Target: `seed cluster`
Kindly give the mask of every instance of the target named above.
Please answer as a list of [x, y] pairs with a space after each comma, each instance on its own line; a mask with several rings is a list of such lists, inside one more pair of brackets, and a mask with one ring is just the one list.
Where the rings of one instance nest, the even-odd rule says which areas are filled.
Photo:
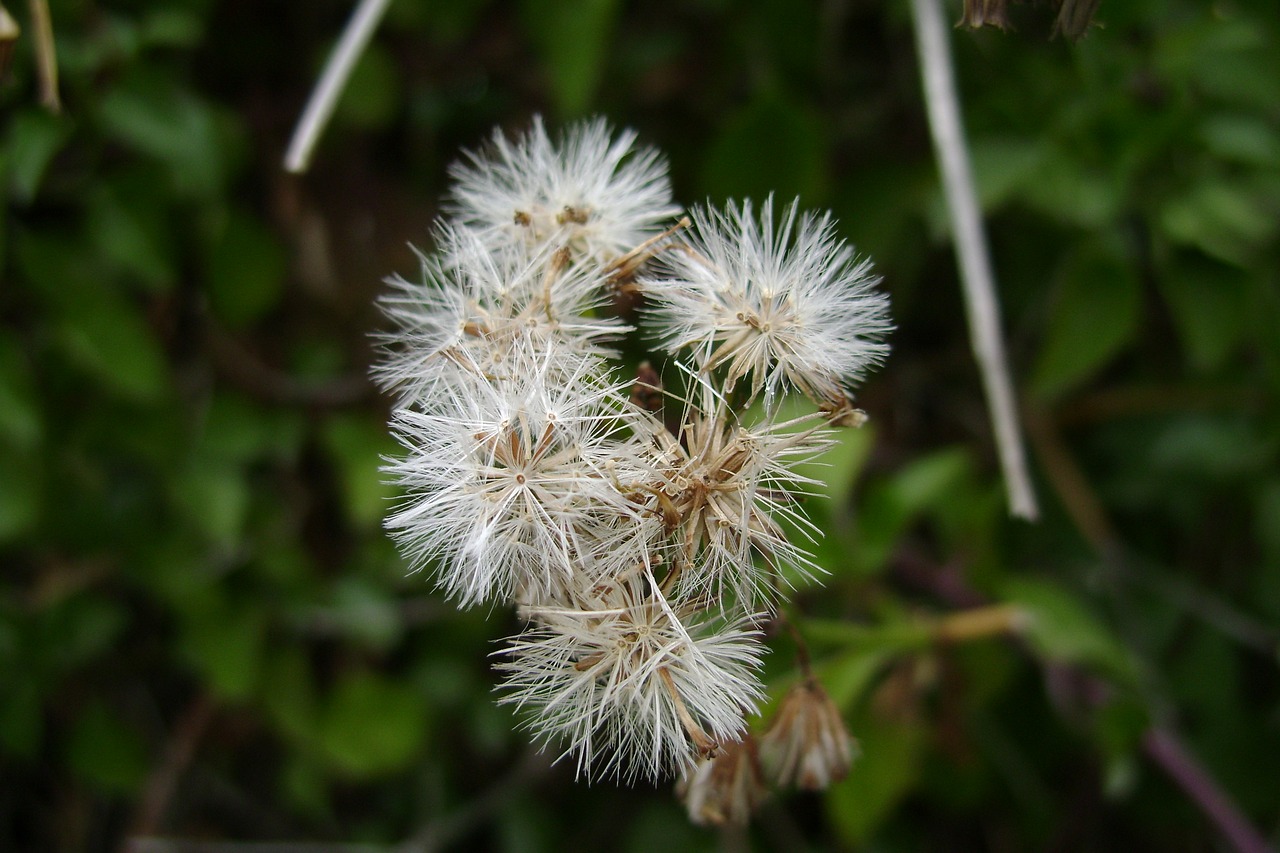
[[[575, 757], [580, 775], [635, 780], [691, 772], [699, 759], [746, 752], [738, 744], [763, 692], [757, 674], [762, 648], [758, 627], [796, 581], [817, 572], [800, 541], [817, 536], [796, 499], [815, 483], [799, 468], [829, 446], [834, 428], [861, 423], [850, 387], [887, 353], [888, 308], [868, 265], [837, 237], [830, 216], [801, 215], [793, 203], [776, 217], [771, 202], [696, 209], [679, 221], [661, 156], [598, 120], [573, 126], [555, 141], [538, 121], [514, 141], [496, 132], [490, 145], [452, 167], [453, 185], [419, 280], [394, 279], [382, 305], [393, 324], [376, 376], [397, 398], [390, 426], [404, 449], [385, 469], [405, 495], [385, 523], [406, 556], [461, 605], [503, 604], [516, 606], [527, 627], [497, 654], [503, 701], [521, 707], [527, 729]], [[618, 344], [637, 327], [656, 351], [625, 379]], [[805, 414], [784, 416], [783, 401], [792, 395], [813, 401]], [[788, 773], [802, 773], [803, 758], [787, 757]], [[617, 306], [640, 306], [624, 321]]]

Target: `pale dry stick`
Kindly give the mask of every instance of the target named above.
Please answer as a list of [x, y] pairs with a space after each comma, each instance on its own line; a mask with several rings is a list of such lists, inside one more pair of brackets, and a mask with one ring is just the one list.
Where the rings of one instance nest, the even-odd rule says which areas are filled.
[[21, 29], [15, 20], [0, 2], [0, 81], [4, 80], [15, 45], [21, 33]]
[[34, 32], [37, 69], [41, 104], [51, 112], [56, 114], [61, 112], [56, 52], [51, 19], [47, 0], [29, 0], [29, 11]]
[[295, 174], [304, 173], [309, 166], [312, 153], [318, 138], [331, 117], [356, 61], [363, 52], [391, 0], [361, 0], [359, 5], [348, 22], [339, 41], [330, 56], [320, 79], [313, 90], [288, 147], [284, 162], [285, 170]]
[[1038, 518], [1038, 506], [1029, 475], [1000, 326], [999, 304], [995, 293], [994, 278], [963, 132], [948, 39], [939, 0], [911, 0], [928, 117], [953, 229], [973, 346], [979, 366], [989, 406], [1012, 515], [1032, 520]]

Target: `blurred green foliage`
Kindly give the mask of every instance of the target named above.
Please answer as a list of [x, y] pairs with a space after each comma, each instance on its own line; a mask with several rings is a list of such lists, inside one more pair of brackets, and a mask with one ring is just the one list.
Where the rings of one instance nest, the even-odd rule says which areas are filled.
[[[0, 92], [0, 684], [0, 849], [109, 851], [130, 835], [508, 849], [711, 849], [734, 841], [688, 825], [669, 792], [575, 785], [570, 769], [530, 755], [510, 713], [492, 704], [487, 656], [511, 615], [456, 611], [407, 570], [378, 527], [392, 496], [380, 480], [386, 406], [366, 379], [381, 278], [416, 269], [409, 243], [426, 244], [448, 162], [498, 126], [521, 128], [536, 111], [555, 121], [601, 112], [669, 153], [678, 197], [686, 202], [772, 193], [834, 210], [845, 235], [875, 259], [894, 301], [895, 354], [861, 396], [873, 424], [837, 449], [826, 472], [832, 501], [813, 501], [827, 586], [800, 594], [793, 616], [863, 750], [852, 774], [823, 797], [775, 798], [749, 832], [760, 849], [1223, 849], [1218, 830], [1143, 746], [1150, 725], [1168, 728], [1273, 844], [1280, 821], [1280, 677], [1280, 21], [1270, 0], [1102, 3], [1099, 28], [1078, 44], [1050, 41], [1047, 9], [1014, 7], [1015, 32], [954, 33], [964, 106], [1046, 518], [1034, 525], [1007, 519], [967, 335], [920, 97], [906, 3], [681, 2], [394, 2], [306, 176], [282, 174], [283, 146], [349, 3], [54, 2], [64, 113], [38, 106], [31, 38], [17, 40]], [[1029, 616], [1020, 635], [945, 640], [949, 614], [1008, 602]], [[776, 695], [795, 677], [795, 647], [782, 635], [766, 668]]]

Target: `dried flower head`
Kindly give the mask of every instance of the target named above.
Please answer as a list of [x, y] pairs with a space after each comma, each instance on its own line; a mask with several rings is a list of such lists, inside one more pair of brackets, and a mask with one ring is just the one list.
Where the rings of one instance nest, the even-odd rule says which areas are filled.
[[[595, 316], [604, 300], [601, 273], [594, 265], [572, 261], [564, 251], [546, 248], [531, 257], [511, 249], [490, 251], [476, 234], [444, 224], [437, 231], [438, 254], [422, 257], [421, 282], [390, 279], [393, 290], [381, 303], [397, 328], [384, 338], [389, 357], [374, 370], [382, 385], [400, 392], [402, 404], [429, 407], [437, 390], [456, 386], [459, 375], [513, 376], [542, 371], [546, 381], [582, 380], [587, 363], [595, 361], [597, 373], [603, 369], [601, 360], [614, 353], [605, 344], [621, 336], [629, 328], [615, 318]], [[519, 362], [524, 355], [534, 359], [527, 365]]]
[[791, 530], [816, 534], [795, 498], [816, 482], [800, 473], [797, 467], [819, 455], [831, 443], [822, 416], [814, 414], [780, 424], [767, 419], [748, 428], [728, 412], [728, 404], [721, 399], [697, 405], [687, 403], [678, 438], [661, 429], [653, 436], [662, 478], [654, 490], [673, 539], [674, 570], [680, 573], [676, 587], [690, 597], [702, 596], [748, 612], [772, 605], [790, 573], [803, 578], [820, 571], [784, 527], [784, 521]]
[[532, 712], [525, 723], [541, 740], [567, 744], [566, 753], [576, 756], [579, 773], [589, 778], [608, 776], [654, 780], [689, 767], [697, 756], [713, 754], [718, 743], [737, 738], [745, 727], [744, 714], [753, 709], [761, 694], [755, 673], [760, 652], [755, 632], [742, 625], [680, 612], [661, 594], [648, 569], [585, 591], [582, 600], [570, 606], [528, 608], [536, 627], [511, 640], [498, 667], [504, 674], [505, 701]]
[[[539, 120], [514, 141], [496, 133], [489, 148], [453, 166], [448, 221], [437, 224], [435, 251], [423, 256], [420, 282], [395, 279], [381, 305], [393, 324], [376, 377], [396, 398], [390, 426], [404, 450], [384, 468], [404, 494], [385, 524], [414, 568], [429, 568], [440, 587], [463, 606], [484, 602], [515, 606], [528, 624], [497, 656], [505, 702], [518, 707], [534, 736], [574, 757], [580, 776], [629, 780], [683, 774], [686, 802], [695, 821], [742, 822], [762, 796], [760, 760], [745, 725], [763, 692], [756, 674], [763, 648], [755, 620], [779, 603], [793, 577], [819, 573], [798, 538], [817, 538], [797, 499], [817, 483], [799, 467], [824, 451], [836, 426], [858, 426], [865, 417], [852, 405], [851, 383], [885, 354], [886, 298], [873, 292], [870, 267], [835, 237], [829, 217], [802, 216], [790, 205], [776, 225], [770, 200], [756, 217], [750, 204], [706, 211], [662, 230], [675, 213], [661, 157], [598, 120], [573, 126], [554, 143]], [[760, 748], [783, 780], [800, 785], [824, 784], [847, 769], [852, 744], [817, 683], [792, 691]], [[657, 369], [645, 362], [633, 384], [618, 379], [616, 343], [632, 329], [607, 313], [620, 296], [644, 298], [642, 318], [670, 352], [683, 391], [668, 392]], [[817, 402], [817, 411], [785, 421], [780, 397], [795, 390]]]
[[449, 170], [454, 182], [447, 205], [452, 221], [476, 231], [494, 250], [508, 247], [537, 248], [548, 244], [569, 247], [576, 256], [607, 264], [662, 230], [661, 225], [681, 211], [672, 202], [665, 161], [655, 150], [635, 147], [635, 133], [627, 129], [616, 136], [602, 119], [573, 125], [554, 143], [537, 117], [529, 131], [513, 142], [497, 131], [488, 150], [480, 153], [471, 152]]
[[836, 706], [820, 683], [810, 675], [792, 687], [785, 697], [760, 745], [761, 758], [766, 772], [770, 779], [779, 786], [794, 786], [808, 790], [823, 790], [847, 775], [855, 754], [855, 745]]
[[621, 445], [611, 439], [628, 411], [620, 389], [600, 384], [587, 375], [576, 382], [545, 382], [547, 357], [541, 370], [503, 379], [477, 374], [438, 398], [431, 413], [400, 409], [391, 426], [409, 454], [386, 468], [408, 492], [405, 499], [386, 524], [416, 567], [437, 560], [439, 585], [465, 605], [532, 591], [536, 599], [575, 581], [579, 558], [593, 550], [593, 532], [630, 521], [634, 512], [616, 484]]
[[695, 824], [706, 826], [745, 825], [767, 794], [754, 738], [748, 732], [741, 740], [722, 744], [719, 753], [712, 757], [700, 759], [692, 770], [685, 775], [677, 787], [677, 794], [683, 801], [690, 819]]
[[640, 281], [651, 303], [650, 317], [668, 351], [692, 350], [697, 366], [705, 375], [719, 370], [728, 389], [744, 381], [753, 396], [762, 392], [771, 400], [788, 389], [796, 389], [821, 404], [846, 401], [848, 387], [888, 353], [882, 339], [890, 329], [886, 297], [872, 289], [879, 282], [868, 261], [855, 258], [853, 250], [836, 236], [830, 216], [798, 215], [796, 202], [788, 206], [776, 227], [770, 198], [756, 217], [749, 201], [722, 212], [699, 207], [692, 212], [693, 228], [686, 247], [663, 254], [661, 272]]

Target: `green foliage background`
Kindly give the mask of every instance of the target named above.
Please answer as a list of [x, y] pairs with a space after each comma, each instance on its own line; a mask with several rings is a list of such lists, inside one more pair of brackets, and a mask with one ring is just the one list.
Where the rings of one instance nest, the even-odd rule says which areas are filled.
[[[111, 850], [132, 837], [310, 842], [318, 849], [606, 849], [1127, 850], [1233, 849], [1163, 761], [1151, 733], [1170, 732], [1266, 839], [1280, 840], [1280, 394], [1280, 21], [1271, 0], [1103, 2], [1099, 27], [1077, 45], [1049, 39], [1048, 8], [1014, 7], [1015, 32], [955, 32], [961, 89], [1045, 517], [1038, 525], [1008, 520], [968, 338], [921, 100], [905, 2], [522, 0], [395, 0], [306, 176], [286, 176], [279, 165], [288, 135], [350, 4], [186, 0], [52, 3], [65, 112], [53, 116], [38, 105], [25, 5], [7, 4], [24, 27], [0, 86], [0, 849]], [[457, 612], [405, 567], [379, 528], [391, 493], [379, 480], [387, 405], [366, 379], [382, 277], [417, 269], [409, 243], [427, 245], [448, 162], [499, 125], [520, 130], [537, 111], [553, 123], [599, 112], [669, 153], [677, 195], [685, 203], [773, 193], [836, 212], [844, 235], [875, 259], [895, 306], [894, 354], [859, 399], [873, 420], [832, 458], [829, 502], [811, 509], [828, 533], [819, 550], [827, 587], [801, 592], [793, 614], [863, 750], [852, 775], [824, 796], [775, 797], [749, 831], [724, 835], [689, 826], [669, 791], [576, 785], [570, 769], [531, 753], [509, 712], [493, 705], [487, 655], [515, 623], [506, 612]], [[1033, 616], [1019, 636], [951, 637], [948, 614], [1007, 602]], [[794, 645], [779, 636], [766, 673], [777, 693], [794, 677]]]

